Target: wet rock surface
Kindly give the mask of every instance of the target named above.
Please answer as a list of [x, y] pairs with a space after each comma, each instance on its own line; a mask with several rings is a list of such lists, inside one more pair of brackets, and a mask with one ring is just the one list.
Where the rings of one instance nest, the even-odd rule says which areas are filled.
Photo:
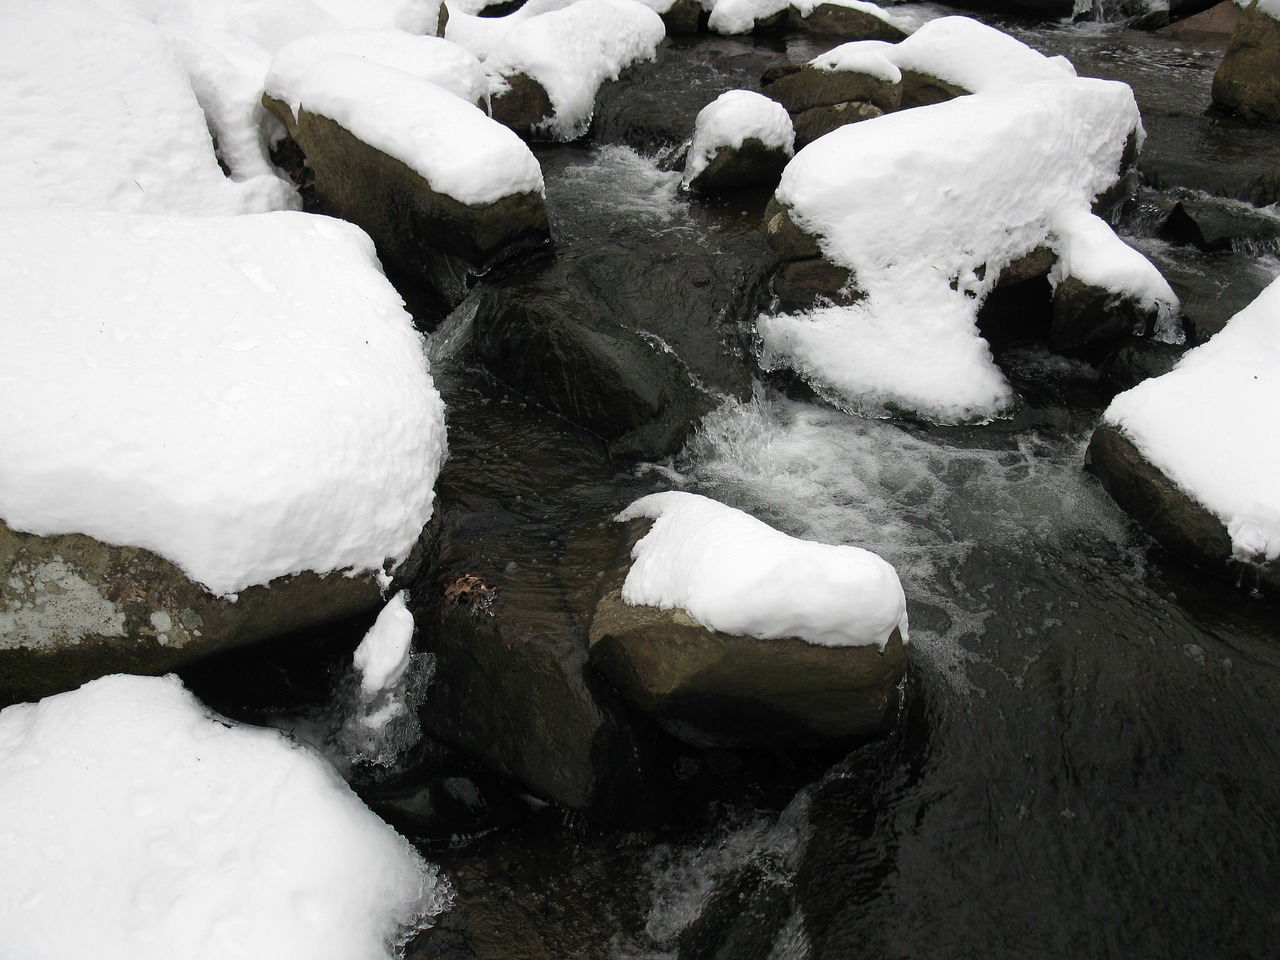
[[1253, 0], [1245, 10], [1234, 30], [1222, 63], [1214, 75], [1212, 90], [1214, 103], [1251, 121], [1280, 121], [1280, 22], [1260, 9], [1257, 0]]

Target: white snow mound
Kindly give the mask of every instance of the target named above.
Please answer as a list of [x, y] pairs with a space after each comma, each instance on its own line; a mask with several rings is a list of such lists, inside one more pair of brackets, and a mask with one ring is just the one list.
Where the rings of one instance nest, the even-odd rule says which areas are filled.
[[511, 130], [491, 118], [476, 107], [430, 81], [350, 54], [337, 54], [315, 64], [303, 75], [297, 92], [302, 110], [332, 119], [363, 142], [404, 163], [428, 181], [432, 189], [469, 205], [488, 204], [514, 194], [545, 193], [541, 168], [526, 144]]
[[[1023, 82], [1035, 73], [1014, 57], [1010, 83], [983, 80], [984, 92], [839, 128], [800, 151], [786, 168], [776, 195], [797, 223], [820, 240], [827, 259], [852, 269], [863, 299], [852, 305], [759, 319], [764, 363], [795, 367], [839, 405], [871, 416], [902, 408], [939, 422], [983, 421], [1009, 412], [1014, 397], [976, 329], [977, 310], [1006, 265], [1043, 244], [1064, 257], [1054, 281], [1074, 274], [1167, 315], [1176, 309], [1177, 299], [1155, 269], [1089, 212], [1095, 197], [1114, 184], [1129, 136], [1140, 133], [1140, 115], [1126, 84], [1082, 78], [1044, 58], [1047, 80]], [[963, 40], [972, 30], [950, 28]]]
[[307, 37], [285, 46], [274, 55], [263, 88], [268, 95], [289, 105], [296, 117], [303, 78], [309, 69], [328, 58], [342, 54], [356, 56], [431, 82], [446, 89], [470, 104], [488, 104], [488, 82], [479, 60], [457, 44], [437, 37], [415, 36], [395, 31], [368, 30], [332, 32]]
[[682, 181], [685, 187], [705, 169], [712, 159], [724, 148], [740, 149], [747, 139], [753, 138], [790, 156], [794, 147], [794, 130], [788, 111], [777, 102], [761, 94], [744, 90], [730, 90], [699, 111]]
[[1237, 559], [1274, 562], [1280, 557], [1280, 438], [1274, 426], [1274, 412], [1280, 408], [1280, 281], [1279, 277], [1208, 342], [1186, 353], [1172, 372], [1148, 380], [1117, 396], [1104, 413], [1104, 421], [1119, 427], [1155, 467], [1223, 522], [1231, 538]]
[[399, 591], [384, 607], [354, 653], [353, 664], [359, 674], [362, 692], [366, 695], [373, 695], [391, 686], [401, 678], [409, 665], [414, 624], [412, 613], [407, 608], [407, 591]]
[[[206, 114], [169, 33], [149, 22], [118, 17], [91, 4], [54, 3], [6, 4], [0, 12], [0, 85], [6, 92], [0, 111], [0, 179], [4, 184], [3, 206], [71, 206], [108, 210], [196, 215], [226, 215], [284, 209], [295, 201], [292, 187], [271, 172], [265, 161], [233, 181], [220, 170]], [[225, 138], [220, 147], [236, 146]]]
[[768, 639], [797, 638], [822, 646], [877, 646], [883, 650], [895, 627], [907, 641], [906, 599], [894, 568], [875, 554], [853, 546], [824, 544], [792, 538], [743, 512], [702, 496], [675, 491], [650, 495], [634, 502], [616, 517], [619, 522], [643, 517], [655, 520], [652, 529], [633, 549], [633, 563], [621, 589], [625, 603], [683, 610], [707, 628], [730, 634]]
[[665, 38], [665, 27], [658, 13], [635, 0], [580, 0], [572, 5], [521, 20], [506, 32], [484, 60], [494, 95], [507, 88], [507, 78], [522, 73], [541, 84], [554, 109], [544, 131], [557, 139], [570, 140], [585, 133], [593, 114], [595, 95], [603, 82], [617, 79], [623, 69], [639, 61], [653, 60], [658, 44]]
[[5, 957], [44, 960], [90, 955], [101, 960], [222, 960], [233, 957], [310, 960], [372, 960], [391, 957], [395, 941], [448, 907], [448, 886], [408, 843], [367, 809], [321, 758], [273, 731], [230, 723], [210, 713], [176, 679], [113, 675], [97, 680], [78, 690], [0, 711], [0, 844], [10, 868], [0, 873], [0, 937]]
[[431, 381], [420, 336], [378, 266], [371, 241], [360, 229], [337, 220], [297, 213], [195, 219], [53, 210], [9, 211], [0, 220], [0, 312], [7, 326], [0, 361], [0, 516], [15, 529], [45, 535], [80, 532], [114, 544], [145, 547], [177, 563], [194, 580], [223, 595], [299, 571], [373, 571], [406, 558], [431, 515], [434, 482], [446, 449], [443, 404]]

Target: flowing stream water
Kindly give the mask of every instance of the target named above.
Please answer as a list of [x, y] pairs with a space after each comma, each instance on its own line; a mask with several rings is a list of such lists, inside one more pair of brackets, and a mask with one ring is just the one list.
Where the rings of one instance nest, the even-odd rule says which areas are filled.
[[[846, 753], [706, 758], [714, 775], [667, 828], [630, 832], [607, 829], [549, 807], [520, 815], [500, 830], [427, 850], [455, 885], [455, 909], [409, 948], [410, 957], [767, 959], [1274, 956], [1280, 936], [1280, 606], [1243, 584], [1213, 581], [1155, 548], [1083, 470], [1083, 450], [1105, 403], [1092, 369], [1019, 346], [1001, 359], [1027, 398], [1017, 417], [984, 427], [955, 428], [859, 419], [758, 383], [724, 400], [680, 456], [667, 462], [576, 474], [569, 493], [529, 463], [556, 456], [548, 428], [513, 427], [517, 404], [474, 377], [451, 395], [454, 457], [490, 443], [488, 483], [555, 538], [576, 512], [610, 511], [651, 490], [674, 486], [718, 497], [798, 536], [874, 549], [895, 565], [907, 590], [912, 658], [901, 718], [889, 736]], [[613, 251], [624, 274], [736, 249], [757, 228], [763, 197], [691, 204], [654, 154], [616, 145], [541, 149], [561, 260]], [[1132, 82], [1147, 121], [1150, 178], [1219, 169], [1227, 188], [1273, 175], [1280, 160], [1280, 136], [1204, 116], [1209, 80], [1223, 48], [1194, 49], [1111, 25], [1003, 25], [1046, 53], [1065, 53], [1081, 72]], [[1205, 259], [1153, 240], [1136, 220], [1127, 227], [1144, 250], [1210, 299], [1250, 300], [1280, 269], [1272, 250]], [[672, 87], [728, 87], [755, 68], [749, 40], [714, 40], [673, 67]], [[811, 55], [806, 38], [785, 50], [792, 60]]]

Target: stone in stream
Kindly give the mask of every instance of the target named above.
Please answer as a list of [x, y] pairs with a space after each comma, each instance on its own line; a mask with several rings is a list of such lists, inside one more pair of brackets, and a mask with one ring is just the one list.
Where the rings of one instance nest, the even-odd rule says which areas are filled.
[[815, 108], [856, 102], [869, 104], [883, 112], [891, 112], [900, 108], [903, 92], [901, 83], [853, 70], [829, 70], [807, 63], [802, 65], [786, 64], [767, 70], [762, 78], [763, 92], [783, 105], [793, 116]]
[[901, 632], [894, 627], [886, 645], [826, 646], [795, 637], [764, 639], [712, 630], [682, 609], [630, 604], [623, 599], [623, 585], [631, 569], [634, 548], [653, 528], [648, 520], [632, 520], [622, 527], [615, 561], [605, 573], [589, 628], [591, 663], [629, 700], [676, 737], [697, 746], [771, 746], [870, 736], [881, 733], [896, 715], [900, 698], [898, 686], [905, 672], [907, 652]]
[[1249, 121], [1280, 121], [1280, 21], [1274, 11], [1274, 3], [1265, 11], [1258, 0], [1252, 0], [1234, 30], [1227, 52], [1213, 79], [1212, 96], [1215, 105], [1239, 115]]
[[[194, 582], [173, 563], [143, 548], [110, 545], [79, 533], [44, 537], [14, 531], [0, 520], [0, 702], [33, 699], [74, 687], [108, 673], [160, 674], [217, 652], [377, 608], [382, 594], [374, 573], [348, 576], [337, 571], [323, 576], [308, 571], [244, 589], [233, 597], [218, 597]], [[415, 575], [421, 565], [422, 544], [397, 572], [397, 589]]]
[[724, 193], [761, 184], [775, 184], [792, 155], [795, 136], [790, 117], [785, 108], [772, 99], [751, 91], [732, 89], [705, 107], [698, 115], [681, 185], [692, 192], [705, 194]]
[[865, 7], [828, 0], [811, 6], [807, 4], [795, 4], [787, 20], [787, 27], [847, 40], [879, 40], [894, 42], [904, 39], [908, 34], [883, 16], [875, 14]]
[[1280, 251], [1280, 217], [1266, 215], [1236, 204], [1210, 198], [1184, 198], [1176, 203], [1160, 228], [1160, 237], [1175, 243], [1190, 244], [1207, 253], [1220, 253], [1239, 247], [1267, 248]]
[[1049, 344], [1054, 351], [1065, 355], [1098, 357], [1131, 336], [1150, 336], [1159, 314], [1155, 307], [1145, 305], [1136, 297], [1087, 283], [1074, 277], [1065, 277], [1054, 289], [1052, 300], [1052, 317], [1049, 330]]

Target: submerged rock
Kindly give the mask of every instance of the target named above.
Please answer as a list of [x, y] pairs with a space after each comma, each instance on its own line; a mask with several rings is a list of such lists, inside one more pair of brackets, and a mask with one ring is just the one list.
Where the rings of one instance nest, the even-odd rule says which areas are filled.
[[1269, 8], [1272, 12], [1264, 10], [1259, 0], [1252, 0], [1234, 30], [1227, 52], [1213, 79], [1212, 94], [1214, 104], [1252, 121], [1280, 120], [1280, 20], [1276, 19], [1273, 5]]

